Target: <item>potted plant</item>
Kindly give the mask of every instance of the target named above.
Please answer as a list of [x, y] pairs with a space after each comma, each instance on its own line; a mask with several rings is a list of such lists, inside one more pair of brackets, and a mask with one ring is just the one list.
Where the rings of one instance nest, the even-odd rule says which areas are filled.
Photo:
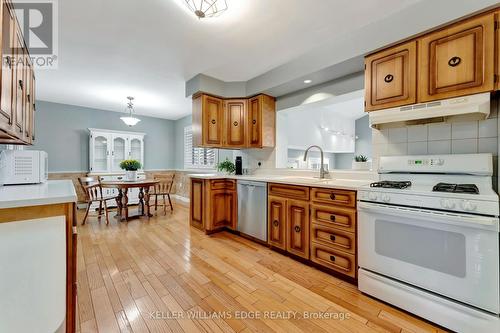
[[370, 163], [365, 155], [356, 155], [352, 163], [352, 169], [357, 170], [369, 170], [370, 168]]
[[141, 164], [139, 161], [135, 160], [123, 160], [120, 164], [120, 168], [124, 170], [125, 170], [125, 179], [128, 181], [135, 181], [137, 178], [137, 170], [141, 168]]
[[229, 160], [226, 157], [226, 160], [217, 164], [217, 169], [218, 171], [226, 174], [230, 174], [234, 173], [236, 168], [234, 163]]

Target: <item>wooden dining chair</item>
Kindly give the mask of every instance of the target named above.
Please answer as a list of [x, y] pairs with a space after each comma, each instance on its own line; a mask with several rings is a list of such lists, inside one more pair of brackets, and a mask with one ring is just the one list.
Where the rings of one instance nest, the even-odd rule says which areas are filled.
[[[171, 200], [170, 194], [172, 189], [175, 177], [175, 174], [168, 174], [166, 175], [154, 175], [154, 179], [160, 181], [154, 186], [152, 195], [150, 196], [154, 196], [155, 200], [155, 211], [157, 211], [159, 205], [164, 207], [164, 213], [166, 216], [167, 209], [166, 197], [168, 200], [168, 204], [170, 207], [172, 213], [173, 211], [173, 206]], [[158, 200], [159, 196], [163, 198], [163, 204], [158, 204]]]
[[104, 211], [105, 218], [106, 220], [106, 224], [109, 225], [109, 216], [107, 205], [107, 201], [112, 200], [118, 201], [118, 196], [103, 196], [102, 192], [102, 188], [100, 183], [100, 179], [96, 177], [78, 177], [79, 182], [83, 189], [85, 193], [87, 204], [85, 215], [82, 224], [83, 226], [86, 222], [92, 203], [99, 202], [98, 215], [99, 221]]

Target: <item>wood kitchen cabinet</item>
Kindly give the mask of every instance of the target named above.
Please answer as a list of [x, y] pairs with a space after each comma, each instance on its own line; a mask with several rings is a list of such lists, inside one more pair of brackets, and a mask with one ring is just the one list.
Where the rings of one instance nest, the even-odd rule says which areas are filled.
[[270, 245], [283, 250], [286, 250], [286, 215], [287, 211], [286, 206], [286, 199], [277, 197], [273, 197], [269, 196], [268, 199], [268, 241]]
[[248, 104], [249, 104], [248, 119], [248, 134], [247, 145], [251, 148], [259, 148], [274, 147], [275, 143], [276, 111], [275, 100], [273, 97], [266, 95], [259, 95], [249, 99]]
[[380, 52], [365, 58], [365, 79], [366, 87], [365, 92], [366, 110], [370, 111], [379, 109], [416, 103], [417, 87], [416, 89], [417, 78], [416, 67], [417, 55], [417, 41], [411, 41], [385, 51]]
[[35, 83], [33, 65], [16, 17], [14, 9], [10, 0], [1, 0], [1, 4], [0, 8], [1, 12], [0, 16], [2, 20], [1, 25], [2, 29], [1, 34], [1, 54], [3, 65], [1, 69], [0, 106], [0, 143], [9, 144], [32, 144], [34, 140]]
[[246, 127], [247, 99], [232, 99], [224, 101], [224, 125], [223, 129], [224, 145], [229, 147], [240, 148], [244, 148], [246, 145]]
[[287, 251], [293, 254], [309, 260], [309, 203], [304, 201], [292, 200], [287, 200], [287, 212], [286, 239]]
[[237, 200], [236, 183], [234, 180], [216, 179], [205, 180], [196, 178], [191, 178], [190, 209], [190, 224], [195, 227], [209, 233], [225, 228], [236, 229], [237, 225]]
[[498, 9], [490, 11], [448, 25], [416, 37], [395, 46], [365, 56], [365, 111], [369, 112], [377, 110], [462, 96], [498, 90], [500, 86], [498, 76], [500, 72], [500, 39], [498, 29], [499, 14]]
[[494, 90], [495, 24], [495, 16], [493, 12], [479, 17], [466, 20], [424, 36], [418, 40], [419, 50], [419, 66], [421, 75], [419, 82], [419, 100], [422, 102], [490, 91]]
[[260, 95], [250, 98], [226, 99], [202, 93], [198, 93], [193, 96], [193, 123], [192, 127], [193, 135], [193, 145], [197, 147], [205, 147], [226, 148], [230, 149], [239, 148], [255, 148], [274, 147], [275, 143], [275, 101], [273, 97], [265, 95]]
[[268, 235], [270, 245], [309, 260], [309, 188], [307, 187], [272, 183], [268, 185]]

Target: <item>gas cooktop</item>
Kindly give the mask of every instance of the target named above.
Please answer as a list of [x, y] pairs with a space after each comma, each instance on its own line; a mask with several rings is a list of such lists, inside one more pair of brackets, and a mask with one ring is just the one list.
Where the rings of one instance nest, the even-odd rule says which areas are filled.
[[439, 183], [433, 187], [433, 191], [436, 192], [460, 193], [479, 194], [479, 190], [477, 186], [474, 184], [457, 184], [443, 183]]
[[383, 188], [406, 189], [405, 188], [411, 187], [411, 182], [409, 181], [378, 181], [380, 182], [375, 182], [370, 184], [370, 187]]

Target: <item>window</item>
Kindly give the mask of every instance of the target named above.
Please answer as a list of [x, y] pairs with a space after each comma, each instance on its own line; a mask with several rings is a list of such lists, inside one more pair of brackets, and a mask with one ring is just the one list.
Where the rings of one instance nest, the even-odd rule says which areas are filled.
[[211, 148], [199, 148], [193, 147], [193, 142], [192, 129], [191, 125], [184, 128], [184, 169], [203, 168], [214, 169], [216, 166], [218, 158], [218, 153], [217, 149]]

